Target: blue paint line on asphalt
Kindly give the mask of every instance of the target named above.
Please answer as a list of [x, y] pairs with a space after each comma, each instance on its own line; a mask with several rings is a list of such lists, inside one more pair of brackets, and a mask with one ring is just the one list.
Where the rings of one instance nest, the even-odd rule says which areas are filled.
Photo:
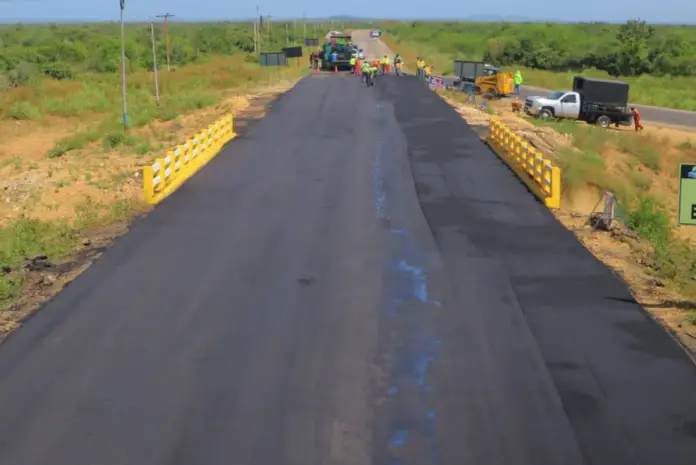
[[397, 268], [402, 271], [409, 274], [411, 279], [411, 291], [413, 296], [424, 303], [428, 303], [428, 294], [425, 274], [421, 268], [408, 263], [404, 258], [397, 263]]
[[[388, 297], [384, 302], [383, 312], [387, 318], [401, 318], [400, 308], [410, 302], [432, 308], [442, 308], [441, 302], [429, 300], [427, 276], [421, 263], [421, 254], [414, 245], [408, 230], [395, 228], [388, 231], [393, 240], [394, 260], [388, 269], [385, 284], [385, 293]], [[412, 386], [419, 392], [415, 398], [418, 405], [413, 407], [415, 411], [422, 411], [426, 409], [428, 393], [434, 390], [434, 386], [428, 385], [428, 368], [435, 360], [440, 340], [429, 338], [427, 325], [421, 325], [409, 316], [410, 307], [404, 307], [406, 340], [411, 342], [392, 354], [396, 362], [391, 369], [388, 394], [393, 397], [410, 395], [407, 386]], [[434, 411], [428, 409], [428, 413], [415, 423], [411, 422], [411, 429], [400, 428], [390, 431], [389, 445], [393, 447], [403, 447], [412, 431], [421, 433], [430, 450], [432, 464], [441, 465], [441, 455], [435, 440], [435, 421]], [[375, 214], [378, 220], [390, 218], [388, 194], [385, 185], [383, 169], [383, 162], [385, 143], [381, 140], [372, 162], [372, 174]], [[402, 460], [392, 457], [389, 465], [402, 465]], [[377, 114], [377, 124], [382, 121]]]
[[430, 410], [426, 415], [426, 435], [429, 445], [431, 455], [436, 465], [442, 465], [443, 463], [442, 456], [437, 443], [435, 431], [436, 425], [436, 414], [434, 410]]
[[409, 434], [407, 430], [403, 429], [394, 432], [390, 440], [390, 445], [396, 447], [402, 447], [406, 443]]

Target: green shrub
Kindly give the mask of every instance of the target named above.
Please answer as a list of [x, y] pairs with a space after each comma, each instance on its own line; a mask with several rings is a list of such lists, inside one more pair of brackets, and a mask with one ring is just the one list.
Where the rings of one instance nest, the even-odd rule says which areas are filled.
[[670, 226], [669, 219], [663, 207], [650, 197], [641, 197], [634, 208], [627, 214], [627, 225], [641, 236], [649, 241], [657, 248], [663, 248], [668, 245], [670, 237]]
[[648, 136], [640, 136], [633, 133], [628, 134], [624, 133], [618, 136], [616, 140], [617, 147], [620, 151], [633, 157], [640, 163], [654, 171], [659, 171], [660, 165], [660, 157], [658, 151], [653, 147], [658, 144], [655, 140]]
[[37, 119], [41, 117], [41, 113], [39, 109], [30, 103], [25, 101], [18, 101], [13, 104], [9, 110], [9, 116], [16, 120], [32, 120]]
[[606, 172], [606, 163], [603, 157], [594, 151], [588, 150], [579, 150], [568, 147], [560, 150], [558, 153], [558, 163], [561, 168], [562, 178], [562, 183], [564, 190], [572, 191], [589, 185], [604, 189], [605, 188], [611, 189]]

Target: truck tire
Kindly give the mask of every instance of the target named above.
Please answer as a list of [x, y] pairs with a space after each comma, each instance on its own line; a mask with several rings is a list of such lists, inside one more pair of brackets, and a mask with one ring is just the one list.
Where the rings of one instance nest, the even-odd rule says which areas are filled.
[[600, 115], [597, 119], [595, 124], [603, 128], [608, 128], [611, 124], [612, 123], [611, 118], [605, 115]]
[[482, 89], [478, 86], [474, 86], [473, 89], [473, 93], [476, 95], [481, 95], [482, 91]]
[[545, 108], [539, 111], [538, 118], [544, 120], [548, 120], [554, 117], [552, 110]]

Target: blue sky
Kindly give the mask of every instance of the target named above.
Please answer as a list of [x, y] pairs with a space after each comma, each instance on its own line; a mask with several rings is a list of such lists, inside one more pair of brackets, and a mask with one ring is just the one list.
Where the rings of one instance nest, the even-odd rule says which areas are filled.
[[[473, 2], [476, 6], [475, 10], [468, 7], [467, 2], [459, 0], [380, 0], [354, 0], [346, 2], [329, 2], [317, 0], [258, 0], [263, 13], [271, 14], [275, 17], [301, 17], [304, 10], [310, 16], [348, 15], [405, 18], [463, 18], [471, 16], [492, 15], [521, 16], [537, 19], [550, 19], [570, 21], [622, 21], [630, 17], [659, 22], [679, 22], [696, 23], [696, 0], [661, 0], [657, 3], [653, 0], [618, 1], [604, 0], [498, 0], [494, 2]], [[119, 0], [0, 0], [0, 22], [19, 20], [106, 20], [118, 18], [119, 10]], [[160, 14], [168, 11], [177, 15], [174, 19], [193, 20], [236, 19], [249, 17], [255, 14], [255, 3], [226, 0], [126, 0], [126, 18], [130, 21], [146, 20], [150, 14]]]

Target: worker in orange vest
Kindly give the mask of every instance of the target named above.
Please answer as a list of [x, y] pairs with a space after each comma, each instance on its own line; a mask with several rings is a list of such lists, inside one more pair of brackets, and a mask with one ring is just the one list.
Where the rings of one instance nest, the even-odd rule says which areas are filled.
[[637, 108], [633, 107], [631, 109], [633, 116], [633, 120], [636, 132], [641, 131], [645, 128], [641, 125], [641, 117], [640, 113]]

